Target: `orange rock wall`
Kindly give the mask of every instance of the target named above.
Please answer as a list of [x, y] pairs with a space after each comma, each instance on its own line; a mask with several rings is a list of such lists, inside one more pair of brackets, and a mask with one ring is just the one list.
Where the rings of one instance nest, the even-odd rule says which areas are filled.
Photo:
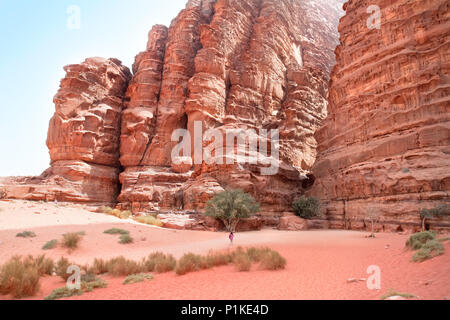
[[[445, 0], [390, 1], [384, 0], [350, 0], [346, 5], [346, 14], [339, 24], [340, 44], [336, 50], [337, 63], [331, 75], [328, 119], [316, 134], [318, 145], [318, 159], [312, 171], [317, 180], [309, 194], [321, 198], [324, 204], [323, 210], [334, 228], [346, 228], [359, 229], [367, 227], [367, 213], [375, 211], [380, 217], [378, 230], [418, 230], [420, 226], [419, 210], [450, 202], [450, 37], [450, 3]], [[381, 10], [381, 29], [370, 29], [366, 25], [370, 15], [366, 11], [370, 5], [378, 5]], [[450, 227], [448, 219], [429, 221], [436, 228]]]

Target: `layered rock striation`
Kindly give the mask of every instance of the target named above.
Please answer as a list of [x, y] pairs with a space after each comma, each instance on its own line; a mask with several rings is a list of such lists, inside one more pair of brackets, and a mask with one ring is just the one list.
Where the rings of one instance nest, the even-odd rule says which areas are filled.
[[[208, 199], [227, 188], [239, 188], [252, 194], [262, 205], [262, 214], [266, 224], [277, 224], [280, 214], [288, 210], [293, 199], [303, 192], [303, 187], [311, 182], [308, 175], [316, 157], [314, 133], [326, 115], [329, 74], [334, 63], [333, 51], [338, 42], [336, 30], [341, 11], [342, 1], [245, 0], [190, 1], [167, 30], [164, 26], [155, 26], [150, 33], [147, 50], [137, 56], [134, 68], [135, 74], [128, 89], [126, 108], [123, 114], [121, 142], [121, 163], [125, 169], [121, 175], [122, 191], [118, 199], [122, 207], [138, 212], [147, 210], [164, 211], [176, 210], [201, 211]], [[195, 128], [200, 122], [203, 133], [212, 128], [224, 135], [229, 131], [250, 130], [254, 133], [253, 139], [267, 142], [270, 152], [272, 139], [262, 135], [261, 130], [279, 129], [280, 145], [279, 160], [269, 155], [280, 169], [273, 175], [263, 175], [259, 163], [240, 162], [237, 155], [239, 151], [249, 159], [261, 159], [261, 148], [252, 151], [244, 147], [236, 151], [230, 163], [207, 162], [200, 154], [200, 161], [196, 161], [195, 142], [197, 132]], [[178, 143], [171, 140], [176, 129], [184, 129], [189, 133], [193, 155], [181, 157], [182, 163], [175, 163], [171, 152]], [[211, 147], [213, 158], [218, 161], [218, 147], [210, 141], [200, 141], [201, 147]]]
[[[341, 20], [339, 31], [341, 36], [340, 44], [336, 50], [337, 63], [331, 75], [328, 117], [316, 135], [318, 143], [318, 158], [313, 170], [316, 180], [310, 194], [320, 198], [324, 204], [323, 209], [333, 228], [361, 229], [369, 226], [369, 215], [378, 216], [377, 229], [387, 231], [416, 230], [420, 228], [420, 208], [431, 208], [450, 201], [450, 58], [450, 2], [443, 0], [421, 1], [354, 0], [345, 3], [346, 15]], [[367, 21], [370, 17], [366, 10], [371, 5], [377, 5], [381, 10], [380, 29], [368, 27]], [[433, 228], [450, 228], [450, 222], [447, 218], [429, 221]]]

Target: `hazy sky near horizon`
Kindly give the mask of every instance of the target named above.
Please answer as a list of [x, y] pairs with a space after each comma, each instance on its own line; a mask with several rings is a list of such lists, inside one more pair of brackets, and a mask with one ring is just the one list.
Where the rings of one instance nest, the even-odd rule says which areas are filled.
[[[131, 68], [135, 56], [146, 48], [148, 32], [154, 24], [163, 24], [169, 26], [171, 21], [185, 5], [188, 0], [16, 0], [0, 0], [0, 38], [2, 42], [0, 57], [0, 176], [39, 175], [49, 166], [49, 158], [46, 140], [49, 121], [54, 111], [53, 98], [59, 87], [60, 80], [64, 75], [63, 66], [82, 62], [88, 57], [118, 58], [126, 65]], [[76, 18], [78, 7], [80, 20]], [[77, 29], [77, 21], [81, 22]]]

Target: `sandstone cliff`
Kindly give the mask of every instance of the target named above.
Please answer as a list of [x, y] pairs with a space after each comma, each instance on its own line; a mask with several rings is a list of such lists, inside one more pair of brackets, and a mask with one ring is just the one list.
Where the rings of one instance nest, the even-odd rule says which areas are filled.
[[[334, 63], [333, 51], [338, 42], [337, 27], [343, 1], [245, 0], [190, 1], [167, 30], [164, 26], [155, 26], [150, 33], [146, 51], [138, 55], [134, 67], [135, 74], [127, 93], [126, 109], [123, 114], [121, 143], [121, 162], [125, 169], [121, 175], [122, 191], [118, 199], [122, 207], [131, 209], [135, 212], [150, 210], [200, 210], [214, 194], [228, 188], [240, 188], [252, 194], [262, 205], [263, 220], [267, 224], [277, 224], [280, 214], [289, 209], [291, 201], [303, 191], [303, 186], [310, 183], [308, 174], [316, 158], [316, 142], [313, 135], [326, 115], [329, 74]], [[203, 123], [203, 132], [212, 128], [220, 130], [254, 129], [256, 139], [260, 138], [259, 129], [280, 129], [280, 169], [276, 175], [264, 176], [257, 165], [232, 163], [228, 165], [194, 164], [193, 158], [174, 166], [170, 153], [176, 144], [170, 140], [175, 129], [186, 129], [194, 136], [196, 120]], [[242, 150], [246, 156], [257, 158], [259, 150], [252, 154], [248, 151]]]
[[[333, 51], [338, 43], [337, 25], [342, 12], [343, 0], [190, 0], [169, 27], [157, 25], [150, 31], [146, 50], [138, 55], [133, 66], [133, 77], [117, 60], [89, 59], [80, 65], [66, 66], [67, 76], [61, 81], [61, 88], [55, 98], [56, 112], [49, 126], [48, 144], [53, 165], [39, 178], [8, 178], [2, 183], [9, 198], [40, 199], [93, 202], [113, 202], [136, 213], [152, 211], [201, 211], [207, 200], [226, 188], [240, 188], [252, 194], [262, 204], [262, 213], [253, 226], [276, 225], [285, 211], [290, 211], [291, 202], [315, 181], [309, 172], [316, 158], [316, 141], [313, 135], [326, 115], [329, 75], [335, 60]], [[172, 141], [172, 133], [178, 129], [187, 129], [194, 141], [195, 125], [202, 122], [203, 133], [212, 128], [221, 132], [253, 130], [250, 138], [268, 144], [268, 155], [260, 148], [253, 150], [240, 146], [227, 165], [193, 161], [195, 156], [183, 158], [181, 163], [174, 163], [171, 152], [176, 143]], [[280, 169], [273, 175], [263, 174], [264, 167], [251, 161], [242, 163], [242, 156], [252, 160], [264, 159], [266, 166], [275, 165]], [[279, 129], [280, 144], [279, 157], [275, 157], [274, 137], [265, 135], [261, 130]], [[213, 157], [220, 157], [215, 144], [211, 149]]]
[[39, 177], [10, 178], [0, 181], [6, 191], [6, 197], [33, 200], [51, 200], [100, 203], [104, 202], [115, 203], [119, 188], [118, 176], [120, 172], [119, 153], [121, 116], [124, 94], [132, 74], [116, 59], [91, 58], [78, 65], [70, 65], [65, 67], [66, 75], [61, 81], [60, 89], [54, 98], [56, 111], [50, 122], [47, 143], [49, 149], [52, 166]]
[[[449, 202], [450, 178], [450, 29], [449, 2], [445, 0], [420, 1], [352, 0], [345, 5], [346, 13], [339, 26], [340, 44], [336, 50], [337, 62], [331, 76], [328, 118], [316, 135], [318, 143], [318, 159], [313, 169], [316, 182], [310, 194], [321, 198], [325, 204], [323, 209], [334, 228], [362, 229], [366, 227], [368, 213], [380, 214], [379, 230], [418, 230], [420, 225], [419, 210]], [[370, 15], [366, 11], [370, 5], [378, 5], [381, 9], [381, 29], [369, 29], [366, 22]], [[448, 219], [431, 221], [434, 228], [450, 227]]]

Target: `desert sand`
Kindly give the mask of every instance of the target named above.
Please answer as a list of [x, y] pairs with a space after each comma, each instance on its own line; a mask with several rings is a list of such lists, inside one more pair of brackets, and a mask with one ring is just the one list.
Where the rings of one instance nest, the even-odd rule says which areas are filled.
[[[403, 248], [408, 236], [394, 233], [380, 233], [373, 239], [367, 238], [366, 232], [329, 230], [294, 232], [266, 229], [259, 232], [237, 233], [234, 246], [267, 246], [280, 252], [287, 260], [287, 268], [276, 272], [259, 270], [255, 265], [250, 272], [236, 272], [233, 266], [221, 267], [180, 276], [174, 273], [156, 274], [153, 281], [126, 286], [122, 285], [123, 278], [102, 277], [108, 282], [108, 286], [72, 299], [135, 299], [139, 300], [204, 299], [243, 299], [248, 300], [263, 299], [267, 300], [286, 299], [378, 299], [390, 289], [415, 295], [420, 299], [445, 299], [450, 296], [450, 279], [447, 275], [450, 263], [450, 245], [445, 243], [446, 251], [444, 255], [422, 263], [410, 262], [412, 252]], [[93, 208], [80, 205], [31, 202], [16, 200], [12, 201], [0, 201], [0, 264], [15, 255], [37, 255], [44, 254], [56, 260], [63, 256], [73, 262], [83, 264], [92, 262], [96, 258], [110, 258], [122, 255], [128, 258], [138, 260], [156, 251], [173, 254], [177, 259], [187, 252], [206, 253], [211, 250], [222, 250], [230, 247], [227, 234], [223, 233], [171, 230], [139, 224], [129, 220], [120, 220], [114, 217], [92, 212]], [[70, 253], [61, 247], [46, 251], [40, 249], [47, 241], [60, 238], [66, 232], [86, 232], [78, 249]], [[349, 278], [361, 279], [370, 277], [365, 271], [371, 264], [381, 267], [381, 290], [369, 290], [365, 281], [347, 282]], [[41, 279], [41, 290], [33, 299], [42, 299], [54, 289], [66, 285], [59, 277], [46, 277]], [[128, 230], [136, 242], [128, 245], [119, 245], [117, 237], [104, 234], [105, 230], [114, 227]], [[36, 232], [36, 237], [27, 239], [17, 238], [16, 234], [25, 230]], [[1, 299], [10, 299], [4, 295]]]

